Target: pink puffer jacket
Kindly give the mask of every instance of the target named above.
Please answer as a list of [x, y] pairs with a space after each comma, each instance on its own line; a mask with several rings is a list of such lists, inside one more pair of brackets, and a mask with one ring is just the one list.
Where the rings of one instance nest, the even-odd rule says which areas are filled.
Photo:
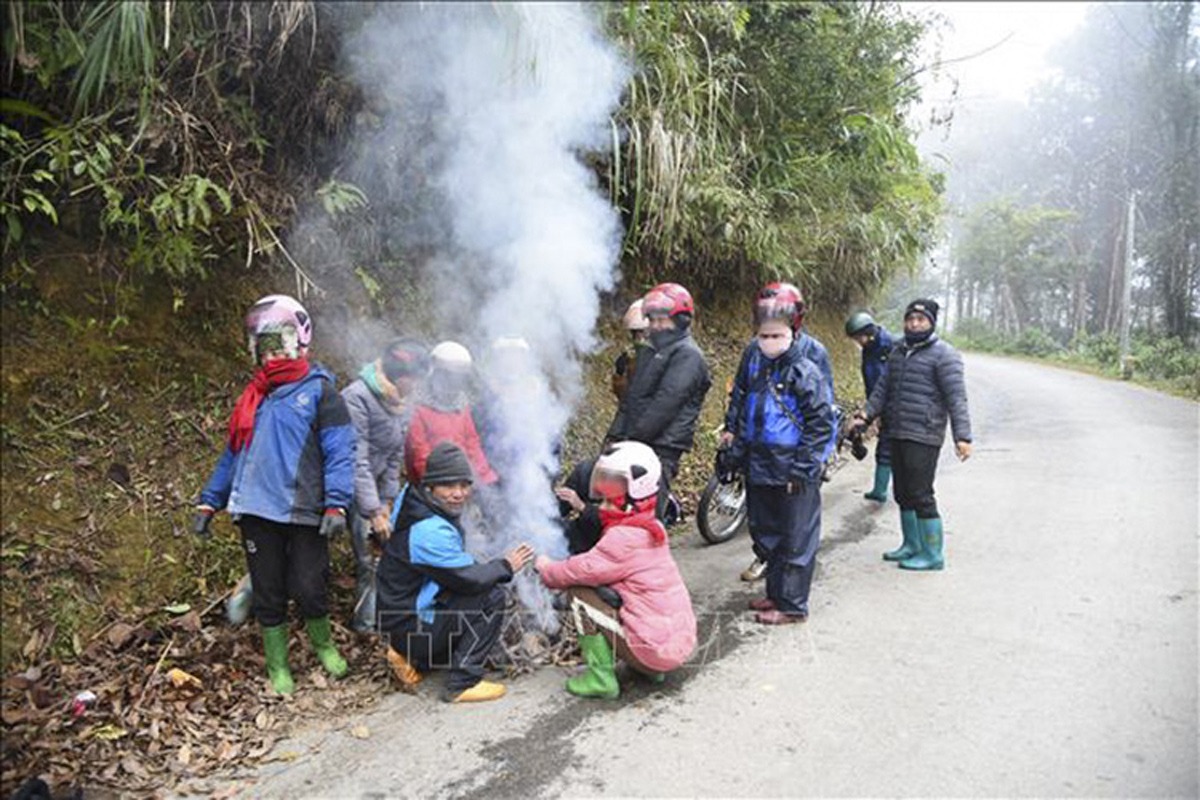
[[563, 589], [573, 586], [612, 586], [622, 597], [619, 617], [631, 650], [647, 668], [664, 672], [677, 668], [692, 654], [696, 643], [696, 623], [689, 594], [667, 544], [656, 545], [648, 531], [640, 527], [616, 525], [607, 529], [593, 550], [545, 566], [541, 572], [543, 582], [552, 589]]

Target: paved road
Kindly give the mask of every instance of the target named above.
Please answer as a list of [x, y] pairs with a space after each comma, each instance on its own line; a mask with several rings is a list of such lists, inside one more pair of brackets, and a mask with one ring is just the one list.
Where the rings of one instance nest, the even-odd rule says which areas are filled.
[[[1139, 388], [1036, 365], [970, 355], [968, 380], [977, 440], [975, 458], [961, 465], [945, 453], [937, 486], [947, 529], [948, 570], [940, 574], [904, 574], [878, 557], [899, 541], [896, 506], [874, 510], [858, 497], [869, 478], [869, 464], [852, 464], [826, 489], [823, 558], [809, 624], [781, 630], [757, 630], [741, 611], [750, 593], [735, 577], [748, 560], [746, 539], [707, 549], [690, 538], [676, 551], [708, 633], [703, 663], [672, 677], [663, 689], [636, 683], [615, 704], [581, 701], [564, 695], [556, 669], [516, 682], [505, 701], [469, 708], [444, 706], [427, 686], [418, 697], [392, 695], [373, 713], [306, 734], [285, 746], [304, 755], [289, 764], [266, 767], [246, 792], [269, 797], [700, 795], [719, 796], [1197, 796], [1197, 571], [1199, 406]], [[362, 721], [372, 738], [358, 741], [347, 730]]]

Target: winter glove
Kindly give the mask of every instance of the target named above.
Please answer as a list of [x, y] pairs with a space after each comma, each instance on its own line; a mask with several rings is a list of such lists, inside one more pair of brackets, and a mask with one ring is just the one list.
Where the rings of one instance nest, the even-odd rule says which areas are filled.
[[206, 505], [198, 505], [193, 517], [192, 526], [192, 533], [204, 539], [210, 538], [212, 534], [210, 526], [215, 512], [214, 509]]
[[319, 535], [331, 540], [341, 534], [345, 533], [347, 526], [344, 509], [334, 508], [330, 508], [326, 510], [318, 531]]
[[726, 447], [717, 450], [715, 461], [715, 473], [720, 484], [729, 484], [735, 481], [737, 474], [737, 464], [731, 447]]

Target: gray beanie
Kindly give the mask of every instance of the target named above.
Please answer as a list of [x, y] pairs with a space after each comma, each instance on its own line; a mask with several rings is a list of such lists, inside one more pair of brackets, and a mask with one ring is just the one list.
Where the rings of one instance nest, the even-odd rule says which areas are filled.
[[453, 483], [461, 481], [473, 482], [474, 476], [469, 462], [465, 454], [459, 447], [448, 441], [444, 441], [435, 446], [427, 460], [425, 473], [421, 483], [425, 485], [433, 485]]

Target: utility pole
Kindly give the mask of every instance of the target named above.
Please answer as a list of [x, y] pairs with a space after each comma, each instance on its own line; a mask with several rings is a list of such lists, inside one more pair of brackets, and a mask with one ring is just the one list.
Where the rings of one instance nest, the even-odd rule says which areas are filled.
[[1131, 296], [1131, 289], [1134, 253], [1134, 232], [1136, 208], [1136, 191], [1131, 190], [1128, 198], [1127, 209], [1123, 286], [1121, 314], [1120, 349], [1120, 370], [1122, 378], [1127, 379], [1132, 376], [1133, 366], [1130, 361]]

